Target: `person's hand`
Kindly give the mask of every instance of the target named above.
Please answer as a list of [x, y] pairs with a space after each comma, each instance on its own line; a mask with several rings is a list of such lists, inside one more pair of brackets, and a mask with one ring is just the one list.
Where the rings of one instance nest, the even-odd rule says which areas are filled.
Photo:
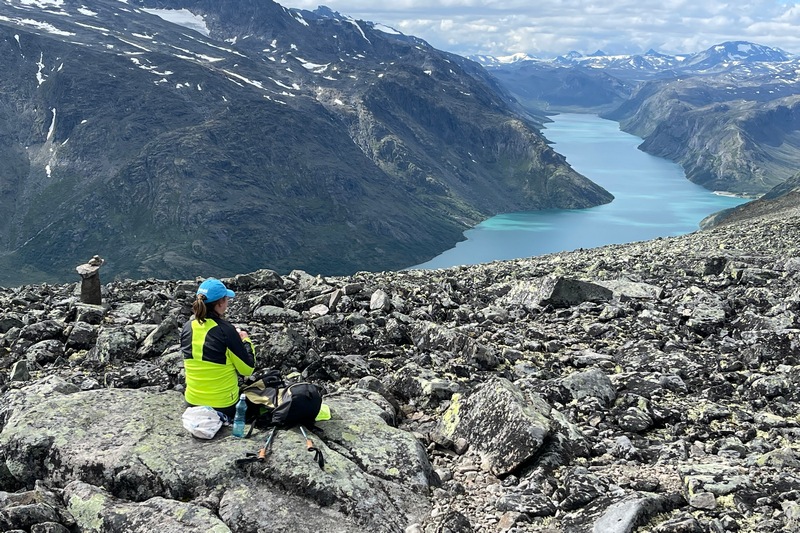
[[245, 331], [238, 328], [237, 327], [237, 332], [242, 340], [243, 340], [248, 337], [248, 333]]

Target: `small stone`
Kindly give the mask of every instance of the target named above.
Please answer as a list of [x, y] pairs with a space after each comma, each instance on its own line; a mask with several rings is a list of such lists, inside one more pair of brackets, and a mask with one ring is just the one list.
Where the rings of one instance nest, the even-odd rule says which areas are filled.
[[328, 306], [329, 309], [335, 309], [337, 304], [341, 301], [344, 292], [340, 289], [336, 289], [330, 296]]
[[455, 452], [459, 455], [463, 455], [468, 450], [469, 446], [469, 442], [464, 438], [462, 437], [455, 440], [453, 448]]
[[323, 316], [329, 314], [329, 307], [323, 304], [315, 305], [309, 309], [309, 313], [313, 315], [319, 316]]
[[30, 381], [31, 377], [28, 369], [27, 360], [21, 360], [14, 363], [11, 370], [11, 374], [10, 381]]
[[97, 380], [92, 378], [88, 378], [81, 382], [80, 387], [81, 391], [94, 390], [102, 388], [100, 384]]
[[693, 507], [699, 509], [703, 509], [710, 510], [715, 509], [717, 505], [715, 495], [709, 492], [700, 492], [690, 497], [689, 504]]
[[448, 469], [438, 468], [434, 470], [441, 482], [449, 481], [453, 479], [453, 473]]
[[378, 289], [372, 295], [370, 301], [370, 310], [375, 311], [388, 311], [391, 305], [390, 299], [388, 295], [384, 290]]
[[508, 511], [501, 516], [497, 526], [501, 531], [507, 531], [516, 525], [520, 522], [526, 522], [527, 520], [524, 514], [513, 511]]

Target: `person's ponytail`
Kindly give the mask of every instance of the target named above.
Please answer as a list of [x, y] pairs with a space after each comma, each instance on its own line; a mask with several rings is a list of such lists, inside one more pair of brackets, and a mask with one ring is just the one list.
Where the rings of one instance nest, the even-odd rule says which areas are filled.
[[200, 324], [204, 324], [207, 314], [207, 309], [205, 303], [206, 298], [203, 294], [198, 294], [196, 299], [193, 303], [192, 308], [195, 318]]

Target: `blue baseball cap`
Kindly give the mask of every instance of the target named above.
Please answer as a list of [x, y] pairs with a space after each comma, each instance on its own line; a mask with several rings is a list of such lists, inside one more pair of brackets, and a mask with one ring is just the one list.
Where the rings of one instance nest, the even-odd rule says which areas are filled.
[[197, 291], [197, 295], [204, 295], [208, 303], [216, 302], [218, 300], [226, 296], [229, 298], [234, 298], [235, 293], [227, 288], [221, 281], [215, 278], [209, 278], [201, 283]]

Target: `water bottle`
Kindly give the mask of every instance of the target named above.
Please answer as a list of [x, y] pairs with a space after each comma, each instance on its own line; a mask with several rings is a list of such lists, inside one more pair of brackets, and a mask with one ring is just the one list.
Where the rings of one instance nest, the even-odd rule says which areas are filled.
[[245, 398], [246, 398], [245, 394], [242, 394], [236, 406], [235, 418], [233, 424], [232, 435], [238, 438], [242, 438], [244, 435], [245, 418], [247, 407]]

